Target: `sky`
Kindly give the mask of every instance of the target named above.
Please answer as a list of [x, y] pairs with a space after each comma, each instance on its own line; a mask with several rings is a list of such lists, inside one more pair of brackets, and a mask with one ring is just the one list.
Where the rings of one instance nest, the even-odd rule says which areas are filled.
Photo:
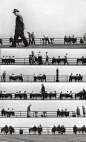
[[15, 17], [12, 12], [15, 8], [19, 10], [21, 15], [22, 15], [24, 23], [25, 23], [25, 34], [28, 38], [27, 31], [32, 32], [34, 31], [36, 37], [43, 37], [43, 34], [45, 34], [49, 36], [50, 37], [64, 37], [65, 35], [70, 36], [68, 35], [72, 36], [73, 34], [76, 36], [83, 36], [86, 31], [86, 0], [45, 0], [4, 0], [0, 0], [0, 15], [1, 19], [0, 24], [0, 38], [9, 38], [11, 35], [13, 38], [15, 27]]
[[[39, 92], [40, 92], [41, 88], [41, 85], [42, 83], [18, 83], [20, 82], [14, 83], [15, 82], [10, 83], [4, 82], [6, 83], [1, 83], [1, 90], [4, 91], [8, 92], [9, 93], [15, 93], [19, 91], [26, 91], [27, 93], [31, 93], [32, 91], [36, 93]], [[86, 84], [81, 82], [82, 83], [75, 83], [77, 82], [71, 83], [66, 82], [64, 83], [49, 83], [45, 82], [47, 83], [43, 83], [44, 84], [45, 88], [45, 90], [49, 92], [52, 91], [52, 92], [57, 91], [55, 92], [60, 93], [61, 91], [65, 93], [65, 92], [69, 91], [73, 91], [71, 92], [76, 93], [82, 90], [83, 88], [86, 89]]]
[[67, 50], [63, 49], [53, 49], [55, 50], [51, 49], [45, 49], [47, 50], [43, 49], [34, 49], [36, 48], [32, 49], [26, 49], [28, 50], [22, 49], [9, 49], [5, 48], [7, 49], [1, 49], [1, 58], [4, 56], [15, 56], [15, 58], [28, 58], [29, 56], [30, 53], [31, 55], [31, 51], [34, 51], [34, 55], [38, 57], [39, 50], [41, 53], [43, 58], [46, 58], [46, 52], [48, 52], [48, 53], [49, 58], [58, 57], [59, 56], [63, 58], [66, 54], [67, 52], [67, 58], [81, 58], [83, 55], [86, 59], [86, 49], [81, 50], [83, 49], [65, 49]]
[[48, 66], [50, 67], [46, 66], [30, 66], [32, 67], [28, 66], [9, 66], [9, 65], [7, 66], [3, 65], [5, 66], [1, 66], [1, 75], [5, 70], [7, 75], [11, 75], [13, 73], [16, 75], [22, 74], [23, 75], [34, 75], [35, 72], [36, 75], [43, 74], [50, 75], [54, 75], [55, 77], [56, 73], [57, 67], [59, 70], [59, 75], [70, 75], [71, 73], [75, 74], [79, 73], [78, 74], [86, 75], [86, 67], [84, 66]]

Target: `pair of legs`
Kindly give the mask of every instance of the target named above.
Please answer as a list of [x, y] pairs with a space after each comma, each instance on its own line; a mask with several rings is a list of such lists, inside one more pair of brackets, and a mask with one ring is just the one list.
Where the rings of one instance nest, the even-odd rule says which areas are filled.
[[23, 30], [15, 30], [14, 40], [12, 44], [12, 46], [16, 47], [16, 42], [17, 42], [19, 37], [21, 37], [21, 38], [23, 41], [25, 46], [28, 46], [28, 43], [24, 35], [24, 34]]

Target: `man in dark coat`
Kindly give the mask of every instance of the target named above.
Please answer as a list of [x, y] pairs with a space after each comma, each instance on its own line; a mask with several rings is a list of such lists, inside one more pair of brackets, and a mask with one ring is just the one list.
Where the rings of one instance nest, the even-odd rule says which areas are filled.
[[2, 78], [5, 83], [6, 80], [6, 74], [5, 70], [2, 74]]
[[18, 10], [16, 9], [15, 8], [13, 12], [16, 17], [16, 22], [15, 29], [14, 42], [13, 40], [12, 46], [9, 47], [16, 47], [16, 42], [17, 42], [19, 37], [21, 37], [21, 39], [22, 39], [24, 43], [24, 47], [27, 47], [28, 45], [28, 43], [24, 35], [24, 25], [22, 16], [20, 15]]
[[44, 101], [45, 93], [45, 87], [42, 83], [41, 91], [43, 99]]

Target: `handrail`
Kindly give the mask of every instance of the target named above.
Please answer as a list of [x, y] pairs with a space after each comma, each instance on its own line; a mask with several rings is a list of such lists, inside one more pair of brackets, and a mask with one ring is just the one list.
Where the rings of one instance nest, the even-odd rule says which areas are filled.
[[19, 82], [17, 81], [22, 82], [72, 82], [72, 81], [75, 82], [86, 82], [86, 75], [76, 76], [75, 74], [75, 77], [70, 79], [70, 77], [73, 77], [70, 75], [58, 75], [58, 81], [57, 81], [56, 76], [57, 75], [47, 75], [44, 74], [40, 75], [36, 75], [38, 76], [30, 75], [16, 75], [14, 76], [10, 75], [6, 75], [4, 78], [3, 75], [0, 75], [0, 82]]
[[[37, 128], [39, 127], [37, 127], [33, 130], [30, 129], [34, 127], [24, 127], [20, 126], [22, 127], [12, 127], [14, 130], [15, 131], [11, 134], [29, 134], [29, 135], [33, 134], [37, 135], [40, 134], [44, 135], [43, 134], [51, 135], [60, 134], [84, 134], [86, 131], [86, 126], [82, 131], [82, 127], [84, 126], [80, 127], [81, 126], [77, 127], [77, 131], [75, 131], [74, 132], [73, 127], [64, 127], [63, 129], [55, 130], [55, 132], [53, 132], [53, 127], [42, 127], [41, 133], [39, 133]], [[1, 131], [0, 131], [0, 135], [3, 134], [4, 135], [6, 134], [4, 132], [6, 131], [4, 131], [1, 133]], [[0, 130], [2, 129], [5, 127], [0, 127]], [[7, 134], [10, 134], [9, 130], [8, 132], [7, 130]], [[56, 126], [57, 128], [59, 127], [57, 126]]]
[[59, 110], [55, 111], [13, 111], [15, 110], [9, 111], [7, 111], [3, 110], [5, 111], [0, 111], [0, 118], [66, 118], [64, 117], [69, 118], [73, 118], [71, 117], [75, 118], [80, 117], [78, 118], [86, 117], [86, 115], [77, 114], [76, 111], [64, 111], [66, 110], [62, 111], [57, 111]]
[[[49, 39], [49, 44], [64, 44], [64, 38], [54, 38], [50, 37]], [[40, 45], [38, 44], [42, 45], [41, 44], [45, 45], [48, 44], [48, 43], [43, 41], [46, 39], [42, 38], [35, 38], [35, 44], [38, 45], [36, 44]], [[11, 44], [9, 40], [11, 38], [1, 38], [2, 40], [1, 44], [4, 45], [10, 45]], [[83, 37], [76, 37], [77, 39], [78, 40], [74, 43], [79, 44], [80, 43], [80, 39]], [[20, 39], [19, 44], [19, 45], [23, 45], [22, 41]], [[29, 41], [29, 38], [27, 38], [27, 41]]]
[[52, 93], [51, 92], [49, 93], [44, 95], [44, 99], [42, 93], [38, 92], [38, 93], [33, 92], [35, 93], [20, 93], [22, 94], [18, 93], [17, 94], [15, 93], [0, 93], [0, 100], [86, 100], [86, 95], [83, 94], [85, 93], [80, 93], [80, 95], [78, 91], [78, 93], [72, 93], [72, 95], [71, 95], [67, 93], [61, 93], [63, 94], [59, 93], [54, 93], [56, 92]]
[[5, 59], [5, 61], [2, 61], [3, 58], [0, 58], [0, 65], [86, 65], [86, 57], [84, 60], [81, 58], [67, 58], [67, 60], [65, 60], [65, 57], [61, 62], [61, 60], [60, 58], [57, 62], [57, 60], [53, 60], [53, 58], [49, 58], [48, 62], [47, 63], [46, 58], [42, 58], [42, 60], [40, 63], [39, 60], [35, 61], [34, 63], [30, 62], [29, 58], [15, 58], [13, 62], [13, 60]]

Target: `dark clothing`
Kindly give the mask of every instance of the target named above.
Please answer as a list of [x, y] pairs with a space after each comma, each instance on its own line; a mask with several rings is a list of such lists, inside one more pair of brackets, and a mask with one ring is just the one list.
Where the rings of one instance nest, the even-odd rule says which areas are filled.
[[48, 62], [49, 58], [47, 54], [46, 57], [46, 62]]
[[24, 35], [24, 27], [23, 18], [19, 15], [17, 15], [16, 20], [15, 31], [14, 40], [12, 44], [14, 46], [16, 46], [16, 42], [17, 42], [19, 37], [21, 37], [22, 41], [23, 39], [24, 45], [28, 46], [28, 43]]
[[39, 65], [43, 64], [42, 63], [42, 56], [39, 56], [38, 59]]
[[16, 29], [21, 30], [23, 29], [24, 31], [24, 27], [23, 18], [22, 19], [21, 15], [17, 15], [16, 19], [16, 23], [15, 27], [16, 25], [15, 29], [18, 30]]
[[28, 33], [29, 37], [29, 45], [33, 43], [32, 42], [31, 33]]
[[32, 44], [36, 45], [35, 44], [35, 38], [34, 33], [31, 34]]
[[3, 81], [5, 82], [6, 77], [6, 73], [4, 72], [2, 75]]
[[45, 93], [45, 88], [46, 87], [42, 86], [41, 91], [43, 98], [44, 101]]

